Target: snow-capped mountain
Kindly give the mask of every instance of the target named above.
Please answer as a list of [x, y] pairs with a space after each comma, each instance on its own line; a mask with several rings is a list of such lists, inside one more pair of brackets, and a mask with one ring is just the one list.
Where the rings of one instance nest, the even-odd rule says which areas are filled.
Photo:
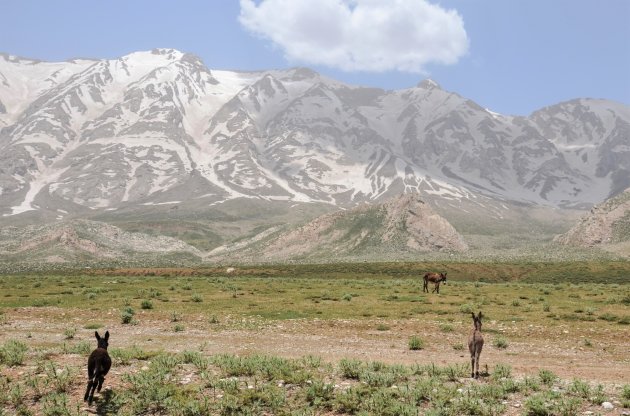
[[0, 55], [0, 215], [9, 216], [35, 210], [52, 211], [61, 214], [194, 200], [211, 204], [239, 197], [305, 202], [323, 202], [344, 206], [387, 197], [406, 191], [418, 191], [423, 195], [458, 200], [482, 195], [497, 199], [555, 206], [590, 206], [630, 186], [630, 107], [607, 100], [579, 99], [541, 109], [529, 117], [500, 115], [426, 80], [410, 89], [391, 91], [345, 85], [304, 68], [255, 72], [209, 70], [196, 56], [169, 49], [160, 49], [149, 52], [138, 52], [113, 60], [79, 60], [51, 63]]

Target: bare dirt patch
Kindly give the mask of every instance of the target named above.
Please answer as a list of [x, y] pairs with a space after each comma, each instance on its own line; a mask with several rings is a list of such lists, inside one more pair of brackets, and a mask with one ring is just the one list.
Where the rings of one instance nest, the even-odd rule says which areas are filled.
[[[18, 308], [6, 310], [0, 340], [20, 339], [33, 349], [60, 347], [64, 342], [69, 344], [85, 341], [95, 345], [94, 330], [82, 328], [88, 322], [98, 322], [111, 333], [110, 348], [126, 348], [134, 345], [149, 351], [179, 352], [187, 350], [200, 350], [206, 354], [228, 353], [241, 355], [266, 354], [290, 358], [314, 355], [332, 362], [345, 358], [405, 364], [436, 364], [441, 365], [469, 363], [466, 341], [469, 331], [467, 322], [452, 322], [453, 331], [443, 332], [438, 323], [414, 318], [397, 320], [381, 319], [341, 320], [295, 319], [268, 321], [255, 318], [242, 318], [220, 317], [218, 323], [211, 323], [205, 315], [187, 316], [182, 319], [183, 330], [175, 331], [174, 324], [167, 316], [138, 312], [138, 325], [125, 325], [120, 323], [119, 310], [113, 309], [104, 315], [96, 311], [47, 308]], [[481, 358], [481, 366], [491, 368], [498, 363], [510, 364], [516, 376], [535, 375], [541, 369], [547, 369], [566, 379], [576, 378], [605, 383], [627, 383], [630, 379], [630, 328], [619, 324], [618, 329], [598, 329], [598, 322], [587, 323], [593, 326], [580, 331], [573, 326], [548, 328], [532, 326], [523, 321], [508, 325], [489, 322], [484, 325], [486, 342]], [[424, 342], [423, 350], [411, 351], [408, 346], [408, 339], [414, 335], [421, 337]], [[502, 350], [491, 344], [500, 333], [510, 341], [508, 347]], [[71, 340], [65, 339], [64, 332], [69, 327], [78, 328], [75, 335]], [[592, 346], [585, 346], [585, 339], [594, 340]], [[459, 343], [464, 349], [455, 349]]]

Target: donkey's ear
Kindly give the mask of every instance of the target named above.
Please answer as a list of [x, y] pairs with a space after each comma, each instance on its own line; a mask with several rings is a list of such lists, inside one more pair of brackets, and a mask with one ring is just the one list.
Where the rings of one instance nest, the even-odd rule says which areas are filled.
[[97, 340], [100, 340], [101, 338], [98, 332], [99, 331], [95, 331], [95, 336]]
[[482, 316], [482, 312], [480, 311], [478, 315], [478, 319], [480, 319], [481, 321]]
[[109, 335], [109, 331], [106, 331], [105, 336], [106, 337], [104, 337], [106, 341], [108, 340], [110, 333]]
[[475, 315], [474, 312], [471, 312], [472, 318], [475, 319]]

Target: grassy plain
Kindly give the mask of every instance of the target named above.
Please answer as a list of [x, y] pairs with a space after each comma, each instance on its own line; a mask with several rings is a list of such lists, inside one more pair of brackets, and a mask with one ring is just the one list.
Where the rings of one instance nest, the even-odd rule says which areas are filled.
[[[626, 262], [564, 263], [377, 263], [248, 267], [183, 269], [118, 269], [69, 271], [63, 274], [7, 275], [0, 278], [0, 408], [7, 414], [71, 415], [76, 414], [296, 414], [569, 415], [587, 411], [602, 412], [601, 402], [613, 401], [617, 415], [630, 405], [630, 263]], [[108, 387], [90, 408], [82, 403], [86, 357], [95, 346], [94, 330], [111, 331], [110, 348], [115, 364], [105, 383]], [[486, 342], [480, 361], [486, 375], [479, 381], [470, 380], [466, 340], [471, 327], [470, 312], [482, 310], [485, 316], [483, 330]], [[431, 270], [448, 271], [449, 280], [439, 294], [422, 292], [421, 273]]]

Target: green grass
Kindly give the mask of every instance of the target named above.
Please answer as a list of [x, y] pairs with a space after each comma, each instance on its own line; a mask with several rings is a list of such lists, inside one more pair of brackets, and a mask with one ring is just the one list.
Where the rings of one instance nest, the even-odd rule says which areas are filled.
[[[504, 400], [522, 403], [522, 414], [570, 414], [592, 408], [603, 396], [599, 387], [580, 380], [564, 380], [547, 370], [525, 377], [494, 361], [482, 383], [470, 382], [465, 339], [471, 328], [470, 311], [484, 311], [483, 333], [491, 350], [497, 339], [508, 337], [510, 348], [493, 351], [503, 355], [515, 354], [524, 343], [542, 341], [566, 328], [570, 334], [589, 334], [578, 346], [591, 350], [607, 343], [597, 337], [627, 331], [630, 291], [628, 263], [581, 263], [564, 264], [398, 263], [241, 267], [228, 276], [224, 268], [107, 270], [48, 275], [0, 275], [0, 324], [7, 325], [7, 317], [24, 307], [58, 321], [60, 331], [43, 345], [37, 343], [37, 334], [0, 344], [0, 414], [13, 414], [41, 414], [75, 414], [79, 398], [66, 392], [84, 389], [85, 358], [94, 347], [93, 330], [122, 323], [139, 325], [144, 330], [156, 320], [165, 323], [165, 331], [150, 334], [157, 346], [162, 335], [187, 337], [201, 327], [207, 332], [240, 329], [255, 330], [266, 325], [283, 325], [286, 320], [348, 321], [379, 336], [387, 337], [423, 364], [401, 365], [346, 359], [330, 362], [314, 357], [295, 359], [262, 356], [206, 355], [197, 351], [178, 354], [130, 346], [110, 350], [122, 386], [102, 394], [96, 405], [99, 414], [138, 414], [142, 412], [183, 415], [206, 414], [418, 414], [436, 415], [503, 414], [507, 409]], [[449, 272], [449, 285], [442, 286], [440, 295], [422, 293], [421, 271], [442, 270]], [[424, 353], [411, 345], [464, 356], [461, 363], [443, 367], [422, 361]], [[402, 325], [419, 322], [435, 334], [394, 339]], [[605, 393], [623, 403], [630, 403], [630, 387]], [[89, 317], [82, 321], [67, 320], [83, 310]], [[512, 331], [511, 327], [527, 328], [543, 329], [543, 332]], [[623, 352], [616, 346], [605, 353], [617, 356]], [[146, 301], [153, 306], [137, 312]], [[77, 354], [76, 363], [64, 364]], [[182, 378], [190, 376], [190, 382], [181, 383]], [[21, 371], [21, 377], [6, 378]]]
[[[95, 271], [90, 274], [70, 273], [62, 275], [8, 275], [0, 277], [0, 309], [39, 306], [53, 306], [64, 309], [75, 308], [105, 312], [112, 307], [121, 311], [121, 321], [128, 324], [139, 318], [132, 309], [139, 306], [149, 313], [164, 313], [184, 319], [186, 315], [199, 313], [219, 319], [226, 315], [274, 320], [295, 319], [362, 319], [372, 316], [399, 317], [403, 316], [438, 315], [462, 317], [472, 311], [483, 310], [484, 315], [503, 321], [512, 320], [548, 324], [558, 320], [568, 322], [598, 322], [604, 325], [613, 324], [617, 327], [629, 324], [627, 308], [630, 291], [628, 284], [613, 284], [609, 282], [626, 280], [630, 272], [630, 263], [513, 264], [455, 263], [450, 264], [414, 263], [384, 263], [286, 266], [238, 268], [238, 272], [228, 277], [223, 269], [140, 269]], [[422, 292], [421, 271], [442, 270], [449, 272], [449, 284], [444, 286], [439, 297]], [[480, 284], [476, 279], [480, 276], [495, 284]], [[442, 325], [442, 332], [451, 332], [451, 323]], [[102, 294], [108, 297], [106, 304], [98, 300]], [[29, 287], [29, 297], [22, 297], [25, 287]], [[591, 275], [594, 282], [580, 283]]]
[[[134, 347], [126, 350], [112, 349], [110, 353], [121, 376], [120, 385], [102, 391], [93, 404], [94, 411], [101, 415], [169, 414], [182, 415], [338, 414], [383, 415], [502, 415], [515, 403], [523, 403], [523, 415], [572, 415], [600, 405], [603, 395], [602, 386], [590, 386], [587, 382], [577, 379], [569, 381], [557, 379], [543, 369], [540, 375], [549, 382], [532, 389], [531, 380], [514, 378], [510, 365], [499, 363], [481, 383], [467, 378], [468, 366], [402, 365], [346, 359], [331, 364], [312, 356], [290, 359], [264, 355], [239, 356], [230, 354], [205, 355], [197, 351], [187, 350], [180, 353], [148, 352]], [[80, 395], [72, 393], [75, 389], [82, 390], [83, 379], [77, 380], [78, 365], [60, 366], [55, 363], [54, 351], [50, 351], [51, 358], [25, 369], [23, 376], [12, 380], [0, 379], [0, 413], [9, 414], [77, 415], [83, 404]], [[626, 403], [630, 398], [630, 385], [605, 396]]]

